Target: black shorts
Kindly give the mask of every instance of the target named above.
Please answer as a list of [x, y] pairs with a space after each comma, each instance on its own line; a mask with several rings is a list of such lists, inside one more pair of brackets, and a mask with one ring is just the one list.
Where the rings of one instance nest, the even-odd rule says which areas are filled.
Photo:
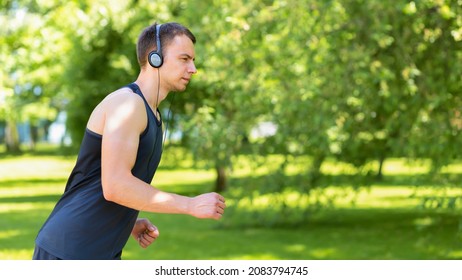
[[61, 259], [49, 253], [40, 247], [36, 246], [35, 247], [34, 253], [32, 259], [35, 260], [61, 260]]

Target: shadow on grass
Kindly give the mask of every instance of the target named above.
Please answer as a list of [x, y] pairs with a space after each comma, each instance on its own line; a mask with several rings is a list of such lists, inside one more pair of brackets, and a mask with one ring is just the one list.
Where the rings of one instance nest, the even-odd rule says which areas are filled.
[[438, 259], [458, 259], [462, 250], [462, 244], [458, 230], [459, 216], [451, 214], [444, 214], [427, 211], [414, 211], [399, 209], [354, 209], [345, 208], [322, 211], [311, 221], [297, 227], [264, 228], [260, 227], [240, 227], [218, 228], [214, 227], [215, 222], [198, 221], [192, 218], [168, 215], [149, 214], [146, 216], [158, 226], [162, 234], [153, 249], [140, 250], [134, 242], [129, 242], [126, 252], [130, 259], [275, 259], [288, 260], [305, 259], [336, 260], [349, 259], [356, 260], [379, 259], [411, 260]]
[[27, 186], [34, 185], [38, 185], [38, 184], [42, 185], [51, 184], [49, 185], [63, 184], [63, 190], [67, 179], [59, 178], [34, 178], [32, 179], [12, 179], [0, 180], [0, 188], [9, 188]]
[[280, 189], [287, 188], [292, 188], [304, 190], [329, 187], [333, 186], [346, 187], [365, 187], [373, 185], [384, 187], [410, 187], [429, 186], [436, 189], [442, 186], [458, 186], [462, 180], [462, 174], [443, 174], [437, 177], [424, 174], [413, 174], [385, 175], [382, 179], [378, 179], [374, 176], [364, 176], [343, 174], [339, 175], [322, 175], [313, 183], [308, 176], [303, 174], [279, 176], [281, 175], [268, 174], [270, 175], [251, 176], [238, 178], [231, 178], [230, 183], [231, 187], [261, 187], [271, 189], [279, 189], [270, 186], [277, 185]]
[[[1, 148], [2, 152], [0, 152], [0, 159], [11, 158], [21, 156], [76, 156], [78, 153], [78, 149], [74, 147], [62, 147], [58, 145], [50, 144], [45, 144], [41, 143], [38, 147], [34, 149], [30, 149], [29, 147], [21, 147], [21, 151], [17, 152], [7, 152], [4, 147]], [[3, 146], [5, 145], [0, 145], [0, 147]]]
[[[34, 210], [27, 209], [23, 210], [12, 210], [5, 213], [0, 213], [0, 250], [2, 254], [8, 254], [9, 250], [13, 252], [7, 259], [31, 259], [33, 250], [35, 246], [34, 241], [41, 227], [50, 213], [52, 208], [46, 208], [42, 207], [34, 207]], [[40, 203], [45, 202], [53, 202], [57, 201], [58, 197], [51, 197], [41, 197], [37, 199], [30, 198], [30, 202]], [[25, 250], [30, 250], [30, 255], [23, 256]], [[3, 199], [0, 203], [4, 203]], [[22, 257], [18, 257], [18, 255], [22, 255]]]
[[211, 182], [206, 181], [204, 182], [199, 183], [177, 184], [165, 184], [158, 186], [158, 188], [164, 191], [170, 192], [181, 195], [190, 197], [199, 195], [205, 192], [209, 192], [213, 191], [213, 183]]
[[[459, 259], [453, 252], [462, 251], [462, 243], [458, 233], [459, 216], [455, 214], [434, 212], [412, 209], [397, 209], [344, 208], [320, 211], [307, 223], [294, 227], [260, 228], [242, 228], [238, 227], [216, 228], [216, 221], [200, 220], [181, 215], [141, 214], [155, 223], [163, 234], [152, 248], [141, 250], [134, 241], [129, 242], [124, 254], [129, 259], [277, 259], [285, 260], [295, 259], [320, 259], [324, 260], [357, 259]], [[37, 206], [34, 211], [26, 210], [16, 210], [6, 213], [0, 213], [0, 250], [33, 250], [35, 236], [51, 210], [52, 205], [59, 199], [59, 195], [43, 195], [37, 197], [25, 196], [20, 199], [11, 197], [1, 199], [0, 203], [20, 202], [31, 202], [35, 203], [50, 202], [48, 207]], [[239, 215], [247, 215], [244, 210]]]
[[[150, 219], [160, 228], [162, 235], [155, 246], [146, 250], [140, 249], [134, 241], [128, 244], [126, 254], [131, 259], [329, 259], [457, 259], [462, 256], [462, 246], [459, 225], [461, 219], [459, 213], [453, 212], [447, 213], [415, 208], [398, 209], [394, 208], [352, 208], [327, 208], [312, 214], [307, 222], [291, 226], [283, 225], [276, 227], [245, 227], [232, 224], [228, 227], [217, 227], [217, 223], [182, 216], [150, 214]], [[33, 203], [33, 212], [29, 208], [0, 212], [0, 250], [32, 250], [35, 237], [39, 229], [60, 197], [60, 194], [50, 195], [28, 195], [24, 193], [19, 196], [0, 197], [0, 203]], [[297, 175], [280, 178], [265, 176], [234, 178], [230, 180], [230, 191], [234, 189], [242, 189], [244, 194], [255, 189], [265, 189], [269, 192], [279, 190], [271, 185], [296, 189], [307, 180], [302, 176]], [[402, 174], [391, 176], [387, 176], [381, 181], [370, 181], [375, 185], [385, 187], [394, 187], [439, 186], [439, 181], [430, 179], [427, 175]], [[188, 184], [173, 184], [161, 186], [163, 190], [189, 196], [193, 196], [213, 190], [213, 179], [207, 182]], [[65, 179], [19, 179], [0, 181], [0, 188], [53, 184], [62, 184], [64, 191]], [[353, 182], [361, 182], [355, 175], [322, 176], [320, 188], [332, 186], [351, 186]], [[237, 209], [236, 219], [252, 216], [244, 209]], [[448, 180], [462, 180], [462, 174], [450, 175]], [[228, 217], [225, 212], [224, 220], [227, 221]]]
[[25, 196], [5, 197], [0, 197], [0, 203], [20, 203], [49, 202], [57, 202], [61, 196], [62, 195], [35, 195], [31, 196]]

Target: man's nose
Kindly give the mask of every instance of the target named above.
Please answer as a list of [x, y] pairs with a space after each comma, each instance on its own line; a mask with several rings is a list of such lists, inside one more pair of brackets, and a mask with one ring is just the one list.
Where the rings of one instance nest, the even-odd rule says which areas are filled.
[[188, 70], [189, 72], [193, 74], [197, 73], [197, 70], [195, 65], [194, 62], [192, 62]]

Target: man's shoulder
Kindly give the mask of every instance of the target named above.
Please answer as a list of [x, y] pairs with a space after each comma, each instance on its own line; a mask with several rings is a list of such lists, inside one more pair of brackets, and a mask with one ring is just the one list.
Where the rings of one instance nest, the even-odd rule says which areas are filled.
[[113, 124], [128, 122], [140, 125], [140, 129], [144, 129], [147, 117], [146, 116], [146, 110], [143, 99], [129, 88], [122, 88], [108, 94], [95, 108], [90, 116], [87, 126], [90, 130], [103, 135], [104, 127], [109, 121]]
[[144, 118], [146, 111], [143, 99], [137, 94], [132, 91], [128, 88], [122, 88], [110, 93], [101, 101], [99, 105], [95, 108], [94, 113], [100, 115], [104, 119], [109, 117], [112, 118]]
[[144, 103], [142, 97], [135, 93], [129, 88], [125, 87], [126, 88], [121, 88], [108, 94], [104, 99], [102, 102], [103, 103], [107, 106], [109, 110], [114, 108], [131, 106], [140, 107], [144, 107]]

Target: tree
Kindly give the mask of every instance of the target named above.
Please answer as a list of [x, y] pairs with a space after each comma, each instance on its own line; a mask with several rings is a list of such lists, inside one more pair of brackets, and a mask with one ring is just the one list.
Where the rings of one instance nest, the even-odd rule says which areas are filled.
[[[358, 166], [363, 166], [373, 159], [380, 161], [378, 175], [382, 174], [381, 167], [386, 158], [392, 156], [416, 156], [422, 158], [430, 157], [436, 165], [440, 166], [457, 156], [454, 149], [461, 130], [450, 123], [461, 104], [456, 93], [461, 91], [460, 83], [455, 82], [461, 73], [461, 67], [448, 58], [461, 56], [461, 48], [456, 35], [461, 25], [456, 15], [460, 8], [456, 1], [421, 1], [417, 3], [405, 1], [345, 1], [340, 5], [344, 10], [344, 21], [339, 23], [341, 28], [327, 36], [331, 49], [327, 66], [329, 72], [335, 75], [332, 91], [337, 93], [335, 97], [339, 108], [336, 114], [337, 134], [334, 139], [339, 148], [336, 154], [338, 158]], [[440, 145], [434, 145], [435, 139]]]
[[[17, 123], [28, 121], [34, 127], [38, 118], [52, 121], [60, 107], [53, 101], [59, 87], [58, 83], [54, 83], [62, 69], [59, 60], [61, 56], [66, 50], [60, 33], [53, 29], [53, 21], [47, 12], [50, 7], [43, 7], [32, 1], [11, 1], [9, 7], [0, 13], [1, 24], [6, 27], [2, 30], [0, 56], [4, 67], [0, 87], [1, 91], [0, 102], [0, 117], [6, 121], [6, 142], [7, 150], [11, 152], [20, 152], [20, 146], [19, 139], [16, 127]], [[50, 6], [58, 3], [49, 2]], [[34, 111], [29, 109], [35, 107]], [[43, 40], [44, 36], [48, 40]]]
[[[390, 157], [431, 158], [436, 171], [459, 155], [461, 124], [460, 78], [462, 67], [458, 61], [461, 56], [462, 24], [460, 0], [390, 1], [340, 0], [324, 1], [268, 0], [234, 1], [190, 1], [172, 0], [155, 4], [141, 0], [130, 3], [107, 1], [71, 1], [59, 6], [57, 2], [10, 1], [8, 12], [2, 13], [2, 20], [7, 23], [21, 10], [31, 16], [25, 21], [1, 31], [0, 55], [6, 71], [1, 78], [0, 118], [16, 123], [25, 112], [49, 112], [31, 107], [49, 107], [68, 111], [68, 126], [75, 144], [79, 145], [90, 112], [108, 93], [125, 84], [119, 84], [136, 75], [138, 69], [134, 47], [140, 30], [153, 22], [178, 21], [189, 27], [197, 37], [196, 58], [198, 72], [185, 93], [174, 94], [162, 106], [171, 106], [175, 116], [169, 125], [169, 131], [181, 131], [181, 144], [189, 148], [197, 164], [215, 169], [217, 174], [215, 190], [227, 190], [229, 174], [241, 153], [252, 157], [255, 167], [266, 164], [267, 155], [278, 154], [281, 159], [257, 193], [281, 194], [288, 189], [298, 191], [301, 202], [328, 183], [322, 171], [323, 162], [330, 157], [350, 165], [358, 175], [376, 173], [380, 178], [384, 161]], [[266, 122], [276, 128], [276, 134], [253, 138], [252, 131]], [[287, 167], [294, 162], [302, 162], [303, 169], [295, 176], [291, 175]], [[285, 212], [285, 201], [281, 200], [279, 206]], [[31, 114], [29, 120], [39, 117]], [[45, 36], [50, 40], [37, 40]], [[379, 168], [370, 164], [378, 162]]]

